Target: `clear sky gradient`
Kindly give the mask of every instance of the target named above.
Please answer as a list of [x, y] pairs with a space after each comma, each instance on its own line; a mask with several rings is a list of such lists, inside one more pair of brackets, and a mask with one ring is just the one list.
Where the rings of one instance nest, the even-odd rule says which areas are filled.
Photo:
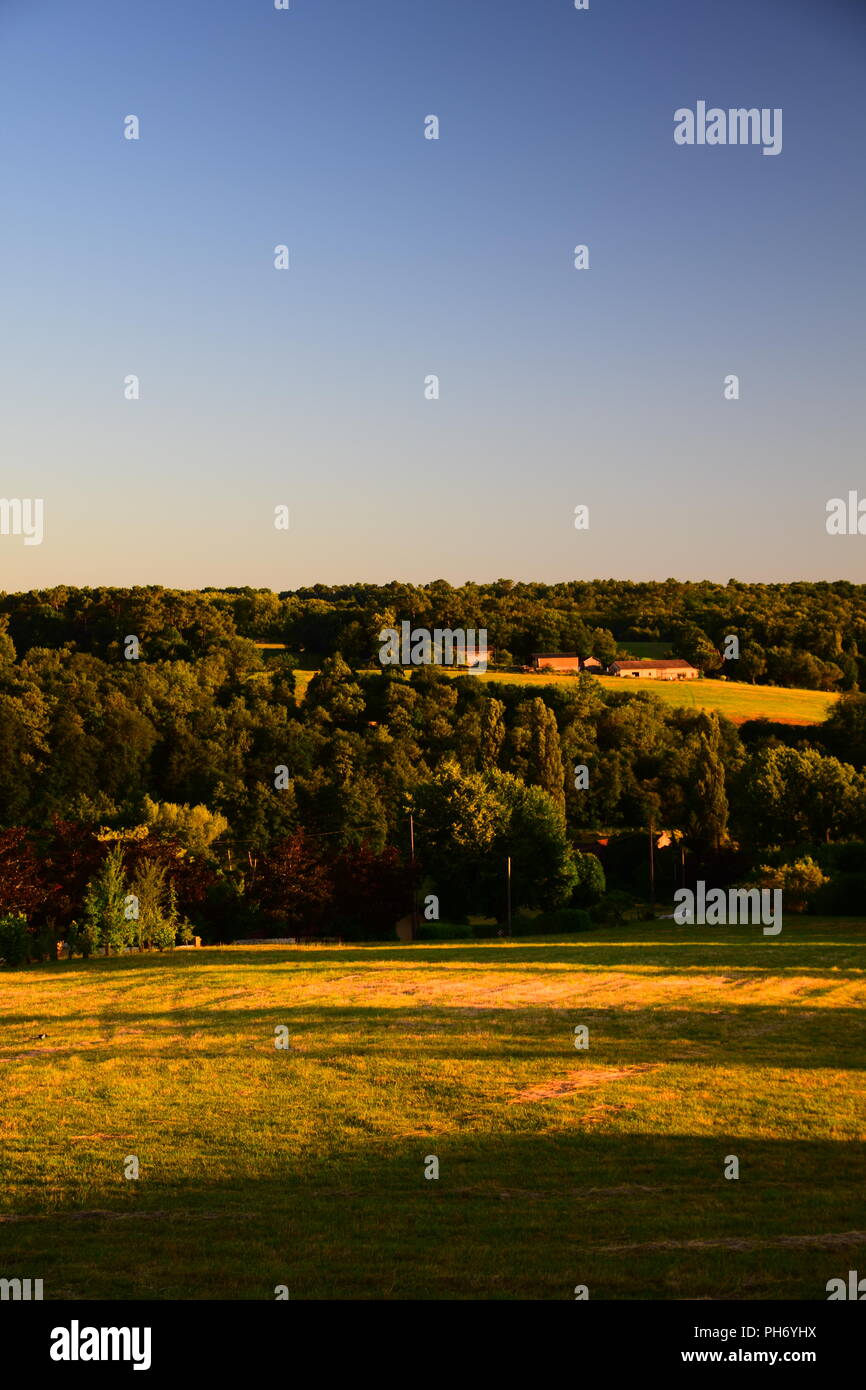
[[[263, 585], [283, 590], [318, 581], [621, 578], [866, 579], [866, 536], [827, 536], [826, 500], [866, 486], [866, 164], [866, 5], [856, 0], [592, 0], [586, 13], [564, 0], [299, 0], [282, 13], [268, 0], [0, 0], [0, 268], [4, 349], [0, 385], [0, 496], [44, 498], [45, 542], [0, 535], [0, 589], [59, 584]], [[707, 105], [783, 108], [783, 152], [770, 158], [757, 147], [677, 147], [673, 139], [675, 109]], [[590, 506], [590, 531], [574, 530], [574, 505]], [[291, 530], [274, 530], [275, 505], [290, 506]], [[272, 268], [276, 244], [290, 246], [291, 269]], [[723, 399], [726, 374], [740, 375], [740, 400]], [[141, 400], [124, 400], [124, 377], [140, 376]], [[590, 269], [573, 269], [575, 244], [590, 246]], [[440, 376], [440, 400], [424, 400], [424, 377]], [[123, 119], [139, 116], [141, 140], [123, 139]], [[439, 141], [423, 138], [427, 114], [441, 120]]]

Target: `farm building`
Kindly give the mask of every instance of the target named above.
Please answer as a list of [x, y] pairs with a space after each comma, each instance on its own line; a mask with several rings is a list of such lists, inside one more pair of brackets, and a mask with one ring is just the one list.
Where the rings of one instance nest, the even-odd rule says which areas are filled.
[[544, 669], [555, 671], [579, 671], [581, 667], [581, 658], [575, 653], [534, 653], [531, 658], [533, 669], [540, 670]]
[[532, 658], [532, 670], [547, 670], [563, 672], [576, 672], [584, 670], [595, 671], [603, 670], [603, 664], [594, 657], [581, 658], [576, 653], [533, 653]]
[[470, 669], [475, 666], [483, 666], [494, 663], [495, 657], [495, 649], [491, 647], [479, 647], [474, 655], [468, 654], [472, 658], [465, 663]]
[[700, 671], [682, 658], [673, 658], [669, 659], [651, 659], [615, 660], [608, 669], [608, 673], [612, 676], [631, 678], [674, 680], [694, 679], [700, 676]]

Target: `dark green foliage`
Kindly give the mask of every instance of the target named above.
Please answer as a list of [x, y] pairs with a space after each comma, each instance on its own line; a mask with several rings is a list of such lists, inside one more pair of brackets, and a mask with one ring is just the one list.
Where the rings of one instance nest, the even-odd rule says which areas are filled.
[[31, 937], [27, 930], [26, 920], [21, 913], [7, 913], [0, 917], [0, 956], [9, 968], [25, 963], [30, 958], [32, 941]]
[[632, 638], [660, 643], [709, 671], [719, 670], [726, 636], [739, 637], [740, 659], [726, 662], [726, 674], [735, 679], [772, 681], [844, 689], [854, 689], [865, 671], [860, 649], [866, 639], [866, 589], [848, 582], [769, 584], [657, 581], [572, 581], [554, 585], [506, 580], [454, 587], [440, 579], [429, 584], [315, 586], [281, 594], [248, 588], [185, 592], [152, 586], [127, 589], [77, 589], [64, 587], [0, 597], [0, 663], [27, 656], [33, 648], [58, 649], [66, 644], [79, 653], [98, 656], [118, 652], [124, 634], [136, 633], [142, 642], [142, 662], [189, 662], [218, 655], [238, 679], [251, 662], [284, 679], [291, 669], [291, 654], [250, 650], [252, 642], [285, 643], [289, 653], [302, 653], [304, 665], [317, 665], [340, 651], [348, 662], [362, 665], [376, 659], [379, 630], [406, 618], [426, 628], [485, 627], [491, 644], [523, 666], [537, 650], [575, 651], [607, 662]]
[[100, 870], [88, 883], [83, 906], [84, 924], [91, 936], [107, 955], [133, 943], [134, 924], [127, 915], [126, 897], [127, 893], [122, 844], [115, 844], [108, 850]]
[[843, 697], [833, 708], [824, 724], [817, 731], [822, 742], [829, 752], [861, 769], [866, 767], [866, 695], [850, 694]]
[[567, 901], [577, 879], [563, 815], [554, 801], [541, 787], [527, 786], [514, 775], [493, 771], [485, 775], [463, 772], [455, 760], [448, 760], [434, 777], [421, 784], [416, 795], [419, 854], [425, 870], [431, 877], [447, 915], [461, 917], [471, 912], [503, 919], [506, 911], [506, 864], [510, 855], [512, 866], [512, 907], [543, 908]]
[[588, 907], [598, 902], [604, 895], [606, 888], [604, 869], [598, 857], [591, 853], [582, 853], [575, 851], [574, 856], [577, 878], [572, 894], [571, 902], [576, 907]]
[[541, 787], [562, 812], [565, 808], [563, 764], [556, 716], [540, 696], [524, 701], [519, 705], [512, 723], [509, 743], [510, 747], [509, 770], [528, 785]]
[[332, 920], [334, 932], [344, 940], [390, 940], [396, 921], [411, 911], [412, 887], [409, 871], [395, 848], [389, 848], [377, 854], [368, 844], [342, 851], [330, 864], [334, 906]]
[[820, 887], [811, 899], [808, 910], [812, 913], [820, 915], [862, 917], [866, 908], [866, 872], [836, 874], [830, 882]]
[[532, 917], [525, 915], [518, 915], [513, 920], [513, 932], [515, 936], [557, 935], [588, 931], [592, 929], [593, 923], [591, 916], [587, 911], [574, 907], [562, 907], [551, 911], [541, 913]]
[[443, 941], [472, 940], [475, 934], [475, 930], [471, 925], [465, 924], [442, 922], [429, 922], [423, 921], [418, 924], [417, 940], [430, 942]]
[[33, 941], [32, 953], [35, 959], [42, 961], [52, 961], [57, 959], [57, 946], [59, 938], [58, 929], [54, 923], [47, 923], [36, 932]]
[[866, 840], [848, 840], [822, 845], [817, 848], [815, 856], [825, 873], [832, 875], [839, 874], [866, 873]]
[[717, 850], [726, 838], [728, 822], [728, 802], [725, 779], [725, 767], [721, 754], [721, 737], [718, 714], [702, 714], [697, 755], [694, 764], [692, 791], [687, 827], [693, 841], [699, 846]]
[[[0, 913], [23, 912], [35, 934], [51, 920], [65, 933], [74, 919], [73, 949], [118, 949], [140, 935], [118, 906], [146, 858], [164, 875], [154, 945], [171, 945], [187, 917], [208, 941], [267, 931], [326, 932], [369, 940], [386, 938], [412, 902], [405, 878], [410, 808], [415, 807], [416, 858], [449, 919], [477, 912], [505, 921], [505, 863], [511, 857], [513, 910], [604, 904], [605, 883], [599, 860], [573, 851], [599, 831], [636, 836], [633, 862], [621, 873], [611, 842], [611, 880], [647, 899], [647, 830], [681, 833], [691, 874], [740, 845], [765, 864], [772, 846], [814, 845], [863, 834], [866, 814], [866, 699], [856, 689], [866, 671], [866, 588], [848, 584], [771, 585], [590, 582], [453, 586], [440, 580], [427, 584], [319, 586], [280, 595], [248, 588], [186, 593], [153, 587], [46, 591], [0, 597]], [[589, 676], [538, 688], [445, 675], [433, 668], [376, 670], [379, 630], [407, 618], [421, 627], [484, 627], [492, 644], [520, 665], [539, 649], [592, 652], [605, 661], [629, 641], [654, 643], [718, 672], [727, 635], [738, 636], [741, 655], [724, 663], [727, 678], [800, 682], [814, 688], [848, 691], [824, 725], [795, 729], [755, 720], [740, 732], [724, 717], [664, 706], [645, 690], [607, 690]], [[659, 896], [670, 894], [681, 866], [679, 842], [656, 863]], [[126, 836], [113, 883], [105, 877], [105, 839]], [[318, 668], [303, 701], [295, 699], [295, 665]], [[850, 861], [818, 859], [831, 877], [864, 870]], [[132, 632], [141, 640], [139, 661], [123, 660], [123, 637]], [[588, 787], [574, 785], [577, 765], [589, 769]], [[285, 644], [289, 651], [260, 651], [255, 643]]]
[[455, 922], [419, 922], [418, 926], [417, 941], [471, 941], [474, 937], [474, 929], [465, 923]]

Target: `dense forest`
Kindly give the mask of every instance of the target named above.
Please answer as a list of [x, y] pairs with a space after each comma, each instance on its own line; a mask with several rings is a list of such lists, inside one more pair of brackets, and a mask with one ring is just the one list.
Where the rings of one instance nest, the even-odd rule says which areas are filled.
[[[128, 589], [79, 589], [67, 588], [0, 596], [0, 614], [8, 619], [8, 633], [20, 656], [34, 647], [58, 648], [72, 642], [76, 650], [108, 658], [126, 633], [137, 634], [149, 659], [193, 659], [235, 636], [281, 645], [315, 663], [338, 652], [352, 665], [364, 665], [377, 658], [379, 630], [406, 619], [419, 626], [485, 629], [503, 664], [526, 664], [534, 651], [567, 651], [612, 660], [621, 644], [636, 641], [660, 642], [710, 675], [724, 673], [735, 679], [814, 689], [849, 690], [865, 684], [866, 654], [866, 587], [845, 582], [773, 584], [599, 581], [547, 585], [500, 580], [488, 585], [469, 583], [455, 588], [441, 579], [420, 587], [408, 584], [321, 586], [283, 593], [245, 588], [180, 592], [151, 587]], [[739, 639], [740, 655], [736, 661], [723, 659], [726, 637]]]
[[[504, 860], [512, 857], [514, 908], [603, 910], [612, 892], [647, 896], [646, 833], [658, 836], [657, 879], [662, 895], [697, 871], [722, 883], [772, 868], [826, 911], [854, 910], [866, 883], [866, 697], [858, 693], [860, 630], [866, 631], [863, 590], [853, 585], [509, 584], [323, 588], [284, 595], [256, 591], [56, 590], [0, 598], [0, 914], [24, 914], [29, 929], [76, 930], [102, 894], [139, 882], [155, 917], [224, 940], [259, 929], [386, 936], [416, 894], [438, 900], [437, 913], [454, 923], [473, 913], [502, 919]], [[665, 707], [648, 691], [606, 689], [590, 676], [534, 687], [448, 676], [433, 668], [365, 670], [380, 627], [408, 617], [415, 623], [482, 626], [517, 659], [536, 649], [599, 650], [599, 641], [666, 640], [695, 659], [681, 635], [696, 631], [713, 651], [729, 631], [740, 633], [743, 654], [760, 646], [769, 673], [809, 656], [816, 672], [835, 668], [851, 686], [822, 726], [734, 725], [715, 713]], [[295, 692], [296, 654], [262, 651], [255, 643], [282, 643], [318, 669], [301, 700]], [[409, 815], [414, 826], [417, 864], [409, 865]]]

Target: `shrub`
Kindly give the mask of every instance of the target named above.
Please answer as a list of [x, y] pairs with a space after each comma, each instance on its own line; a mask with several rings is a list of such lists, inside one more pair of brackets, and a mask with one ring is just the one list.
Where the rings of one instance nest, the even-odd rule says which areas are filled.
[[593, 918], [596, 923], [616, 924], [635, 919], [639, 914], [634, 897], [630, 894], [621, 890], [612, 890], [593, 910]]
[[456, 924], [444, 922], [431, 922], [423, 921], [418, 923], [417, 936], [418, 941], [428, 941], [432, 942], [441, 941], [472, 940], [474, 936], [474, 930], [472, 926], [467, 924]]
[[592, 930], [593, 922], [590, 913], [582, 908], [573, 908], [566, 907], [544, 915], [551, 920], [551, 931], [570, 933]]
[[815, 855], [824, 870], [834, 879], [839, 874], [854, 874], [866, 872], [866, 844], [862, 841], [842, 841], [834, 843], [817, 846]]
[[40, 929], [36, 935], [35, 942], [35, 957], [40, 961], [46, 960], [53, 961], [57, 959], [58, 930], [55, 923], [49, 922]]
[[19, 912], [9, 912], [0, 917], [0, 955], [8, 966], [16, 966], [30, 960], [31, 936], [27, 929], [26, 918]]
[[811, 900], [820, 888], [829, 881], [815, 861], [807, 856], [795, 862], [774, 867], [761, 865], [756, 872], [755, 880], [762, 889], [781, 890], [784, 910], [793, 913], [805, 912]]
[[80, 929], [80, 934], [79, 936], [82, 958], [87, 961], [93, 953], [94, 954], [99, 945], [98, 936], [91, 924], [85, 923]]
[[584, 909], [564, 907], [539, 914], [533, 917], [518, 915], [513, 922], [513, 935], [558, 935], [590, 930], [593, 924], [589, 915]]
[[163, 918], [151, 925], [149, 936], [149, 943], [158, 950], [173, 949], [176, 940], [177, 928], [174, 922]]
[[87, 960], [96, 951], [98, 944], [97, 935], [93, 927], [89, 923], [79, 924], [74, 918], [67, 929], [66, 938], [69, 958], [72, 959], [75, 954], [81, 955], [82, 959]]
[[575, 851], [574, 856], [578, 878], [572, 894], [572, 901], [575, 906], [584, 907], [594, 906], [603, 896], [607, 887], [604, 870], [600, 860], [595, 854]]
[[820, 915], [861, 916], [866, 898], [866, 873], [837, 874], [831, 881], [822, 885], [815, 893], [810, 902], [810, 911]]

